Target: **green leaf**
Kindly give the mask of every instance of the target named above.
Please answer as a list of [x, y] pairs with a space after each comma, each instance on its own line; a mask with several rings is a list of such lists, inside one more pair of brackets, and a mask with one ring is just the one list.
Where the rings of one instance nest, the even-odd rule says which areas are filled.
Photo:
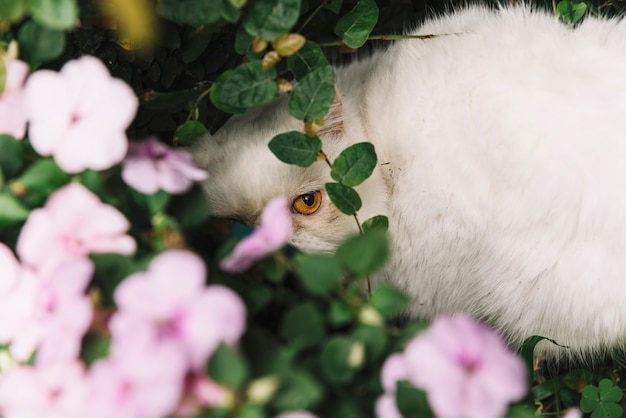
[[331, 176], [334, 180], [347, 186], [353, 187], [360, 184], [372, 174], [377, 162], [377, 158], [374, 147], [371, 143], [364, 142], [351, 145], [342, 151], [332, 164]]
[[212, 38], [212, 32], [207, 30], [191, 30], [187, 32], [180, 50], [181, 56], [181, 60], [185, 63], [193, 63], [207, 48]]
[[30, 212], [24, 205], [11, 194], [8, 192], [0, 192], [0, 228], [4, 228], [21, 222], [27, 218]]
[[388, 257], [389, 251], [388, 239], [385, 234], [378, 231], [374, 231], [366, 234], [361, 234], [353, 236], [345, 241], [338, 249], [335, 255], [338, 260], [344, 269], [355, 277], [364, 278], [372, 274], [381, 268], [385, 263]]
[[623, 408], [615, 402], [621, 401], [622, 397], [621, 389], [613, 384], [612, 380], [606, 379], [602, 379], [597, 387], [590, 385], [585, 386], [582, 391], [582, 397], [580, 401], [580, 406], [584, 413], [592, 413], [591, 418], [620, 418], [623, 414]]
[[243, 21], [243, 26], [250, 35], [255, 36], [259, 36], [266, 41], [272, 41], [277, 37], [290, 31], [297, 21], [300, 13], [300, 6], [301, 0], [257, 0], [251, 4]]
[[[17, 140], [9, 135], [0, 134], [0, 166], [2, 170], [6, 175], [11, 176], [19, 170], [23, 162], [22, 142]], [[1, 58], [0, 62], [2, 62]]]
[[27, 21], [20, 29], [18, 36], [21, 58], [31, 64], [31, 68], [37, 67], [42, 63], [53, 59], [59, 56], [63, 51], [65, 47], [65, 36], [64, 32], [58, 30], [54, 30], [43, 26], [34, 21]]
[[335, 326], [341, 326], [346, 324], [350, 322], [354, 317], [354, 313], [350, 305], [346, 302], [342, 300], [334, 300], [331, 304], [328, 313], [328, 319], [331, 324]]
[[337, 262], [332, 256], [324, 254], [308, 254], [298, 253], [294, 260], [298, 268], [300, 281], [306, 290], [313, 295], [323, 296], [335, 290], [341, 284], [342, 280], [341, 270]]
[[174, 134], [174, 143], [184, 145], [190, 145], [194, 143], [206, 135], [207, 131], [206, 127], [199, 121], [189, 120], [184, 123], [177, 128]]
[[220, 344], [209, 360], [207, 370], [212, 379], [221, 384], [234, 389], [240, 389], [248, 379], [250, 373], [249, 368], [245, 360], [234, 349], [223, 343]]
[[156, 10], [159, 15], [169, 20], [179, 23], [194, 26], [198, 26], [217, 22], [222, 16], [223, 0], [213, 0], [209, 1], [203, 0], [158, 0]]
[[26, 9], [26, 5], [25, 0], [2, 0], [0, 3], [0, 21], [5, 19], [11, 22], [15, 22], [20, 20], [24, 15]]
[[347, 215], [352, 215], [358, 211], [362, 207], [362, 202], [357, 192], [350, 187], [337, 183], [326, 183], [325, 188], [330, 199], [337, 209]]
[[587, 7], [586, 3], [582, 2], [568, 0], [564, 0], [557, 3], [556, 10], [558, 15], [562, 21], [568, 24], [574, 24], [579, 22], [583, 17], [587, 11]]
[[363, 221], [362, 228], [364, 232], [378, 231], [385, 232], [388, 230], [389, 222], [387, 217], [382, 215], [378, 215]]
[[382, 356], [386, 354], [386, 350], [389, 338], [386, 333], [386, 330], [381, 327], [364, 324], [359, 324], [351, 334], [352, 340], [361, 342], [365, 345], [366, 351], [366, 355], [370, 363], [379, 367], [381, 366], [377, 363]]
[[403, 310], [408, 305], [411, 300], [409, 296], [392, 285], [387, 283], [381, 283], [375, 287], [368, 302], [385, 317], [387, 318]]
[[134, 201], [144, 209], [152, 216], [163, 212], [170, 201], [171, 196], [166, 192], [160, 190], [150, 195], [142, 193], [131, 188], [130, 191], [132, 197]]
[[260, 405], [257, 405], [250, 403], [246, 404], [239, 408], [234, 418], [266, 418], [267, 416], [263, 409]]
[[205, 195], [199, 186], [194, 186], [191, 191], [185, 194], [172, 196], [171, 202], [167, 208], [167, 212], [178, 220], [183, 229], [190, 229], [196, 227], [205, 221], [208, 217], [210, 213], [209, 205]]
[[319, 138], [315, 137], [311, 138], [303, 133], [295, 131], [280, 134], [271, 139], [268, 145], [271, 151], [282, 161], [288, 164], [293, 164], [302, 167], [307, 167], [315, 162], [322, 147], [322, 143]]
[[622, 400], [622, 393], [620, 388], [614, 385], [612, 381], [608, 379], [603, 379], [599, 382], [598, 389], [600, 394], [600, 398], [605, 402], [618, 402]]
[[49, 158], [37, 160], [30, 166], [16, 179], [16, 183], [24, 187], [27, 191], [31, 190], [46, 193], [50, 193], [55, 190], [64, 185], [70, 181], [69, 175], [62, 171], [54, 161]]
[[369, 35], [375, 26], [378, 19], [378, 8], [374, 0], [360, 0], [355, 7], [338, 21], [334, 29], [335, 34], [343, 38], [343, 42], [350, 48], [359, 48], [366, 42]]
[[291, 115], [298, 119], [311, 121], [324, 117], [329, 110], [335, 96], [334, 82], [335, 78], [334, 69], [330, 66], [325, 66], [316, 69], [310, 72], [301, 79], [293, 90], [289, 99], [288, 108]]
[[314, 346], [320, 343], [324, 335], [325, 330], [322, 316], [318, 308], [311, 302], [305, 302], [292, 308], [283, 316], [280, 328], [280, 335], [287, 340], [292, 346], [302, 348]]
[[82, 341], [80, 358], [84, 360], [87, 365], [90, 365], [99, 359], [108, 356], [110, 344], [110, 339], [94, 333], [87, 333]]
[[30, 11], [35, 21], [50, 29], [57, 30], [66, 30], [74, 27], [78, 16], [78, 10], [75, 0], [29, 0]]
[[301, 80], [306, 75], [315, 70], [329, 66], [328, 62], [322, 51], [321, 47], [317, 43], [307, 40], [303, 47], [294, 54], [287, 58], [287, 63], [289, 68], [292, 72], [296, 80]]
[[433, 414], [429, 406], [427, 399], [426, 394], [423, 390], [417, 389], [406, 382], [400, 382], [397, 386], [395, 397], [398, 408], [404, 417], [415, 417], [426, 418], [433, 417]]
[[517, 405], [510, 407], [505, 417], [506, 418], [535, 418], [536, 416], [533, 410], [526, 405]]
[[323, 400], [324, 396], [324, 388], [317, 379], [307, 371], [299, 369], [291, 369], [281, 376], [282, 385], [272, 402], [276, 409], [284, 411], [307, 410], [311, 410]]
[[349, 358], [352, 347], [354, 343], [351, 339], [344, 336], [335, 336], [330, 339], [323, 345], [320, 357], [321, 371], [328, 380], [335, 383], [346, 383], [351, 380], [354, 375], [356, 370], [349, 365]]
[[228, 71], [221, 75], [212, 87], [211, 94], [211, 100], [215, 106], [222, 110], [233, 113], [243, 113], [250, 108], [264, 105], [273, 100], [277, 93], [277, 88], [275, 80], [276, 76], [276, 70], [272, 68], [266, 71], [262, 71], [262, 64], [259, 60], [241, 65], [235, 71]]

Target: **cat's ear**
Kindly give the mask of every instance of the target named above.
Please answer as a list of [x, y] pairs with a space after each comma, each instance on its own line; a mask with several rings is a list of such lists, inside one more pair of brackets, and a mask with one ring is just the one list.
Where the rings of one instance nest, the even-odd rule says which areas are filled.
[[341, 96], [336, 84], [335, 85], [335, 96], [328, 112], [324, 119], [324, 123], [319, 129], [318, 136], [326, 136], [335, 137], [343, 135], [343, 116]]

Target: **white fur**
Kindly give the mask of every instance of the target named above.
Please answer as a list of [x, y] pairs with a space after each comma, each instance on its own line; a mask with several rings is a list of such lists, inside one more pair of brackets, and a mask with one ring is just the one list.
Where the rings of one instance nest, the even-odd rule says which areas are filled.
[[[375, 145], [380, 164], [373, 177], [358, 188], [364, 203], [360, 220], [380, 213], [389, 216], [393, 258], [375, 280], [392, 281], [415, 297], [409, 313], [426, 318], [441, 312], [461, 311], [486, 319], [502, 331], [515, 346], [532, 334], [550, 337], [573, 350], [560, 350], [546, 343], [541, 347], [550, 354], [576, 355], [622, 345], [626, 340], [626, 78], [626, 22], [589, 17], [574, 30], [558, 22], [554, 16], [519, 7], [495, 12], [480, 8], [472, 8], [428, 22], [415, 33], [452, 34], [425, 40], [404, 40], [364, 60], [337, 69], [337, 83], [342, 103], [333, 111], [339, 122], [320, 135], [331, 159], [352, 142], [370, 141]], [[294, 198], [303, 193], [321, 189], [330, 178], [328, 168], [320, 162], [307, 169], [284, 165], [271, 154], [266, 143], [276, 134], [302, 127], [286, 113], [286, 97], [266, 107], [232, 119], [214, 136], [206, 138], [196, 148], [197, 161], [212, 173], [204, 185], [215, 215], [237, 217], [254, 225], [265, 202], [280, 193]], [[353, 219], [336, 211], [324, 194], [323, 207], [312, 216], [294, 215], [293, 243], [305, 250], [331, 251], [346, 234], [356, 231]]]

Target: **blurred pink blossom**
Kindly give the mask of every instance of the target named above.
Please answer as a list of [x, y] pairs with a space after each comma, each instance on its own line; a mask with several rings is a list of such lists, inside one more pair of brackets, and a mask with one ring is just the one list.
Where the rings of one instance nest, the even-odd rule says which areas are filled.
[[405, 349], [404, 358], [408, 366], [409, 381], [417, 387], [426, 391], [430, 406], [437, 418], [499, 418], [505, 415], [509, 403], [520, 399], [526, 394], [527, 386], [526, 370], [521, 359], [508, 350], [502, 339], [493, 331], [466, 316], [440, 316], [433, 321], [429, 329], [412, 340]]
[[59, 166], [68, 173], [76, 173], [86, 169], [103, 170], [120, 162], [125, 156], [128, 144], [125, 131], [134, 118], [139, 103], [131, 88], [121, 80], [112, 77], [102, 62], [95, 57], [85, 56], [79, 59], [69, 62], [58, 72], [47, 70], [39, 70], [29, 77], [24, 90], [24, 107], [29, 123], [29, 138], [34, 149], [40, 154], [45, 156], [52, 155]]
[[292, 222], [288, 199], [283, 196], [279, 196], [268, 202], [261, 215], [261, 223], [253, 232], [253, 233], [239, 242], [231, 254], [222, 260], [220, 267], [225, 271], [232, 273], [239, 273], [249, 268], [257, 261], [263, 258], [269, 254], [283, 247], [287, 242], [291, 234]]
[[21, 268], [11, 249], [0, 241], [0, 270], [2, 273], [0, 276], [0, 300], [3, 295], [11, 291], [18, 282]]
[[396, 404], [395, 393], [385, 393], [379, 397], [375, 405], [375, 414], [376, 418], [403, 418]]
[[274, 417], [275, 418], [317, 418], [315, 415], [309, 412], [305, 411], [291, 411], [293, 412], [288, 412], [282, 413]]
[[5, 247], [0, 247], [0, 269], [4, 267], [7, 274], [0, 277], [0, 288], [9, 281], [14, 283], [0, 294], [0, 304], [2, 311], [0, 318], [0, 344], [10, 344], [9, 351], [17, 361], [27, 361], [37, 348], [37, 364], [73, 360], [78, 357], [81, 341], [91, 321], [92, 315], [91, 303], [84, 293], [93, 272], [93, 264], [87, 259], [65, 260], [47, 275], [40, 278], [29, 270], [20, 266]]
[[8, 134], [18, 139], [22, 139], [25, 135], [27, 119], [24, 112], [23, 99], [23, 89], [24, 83], [29, 72], [29, 66], [24, 62], [4, 56], [3, 58], [6, 69], [6, 81], [4, 91], [0, 93], [0, 134]]
[[581, 410], [577, 408], [571, 408], [573, 409], [569, 409], [562, 417], [563, 418], [583, 418], [583, 414]]
[[192, 373], [187, 376], [186, 383], [186, 392], [182, 400], [178, 406], [174, 415], [181, 418], [197, 416], [203, 408], [213, 408], [223, 406], [227, 406], [231, 399], [232, 395], [227, 389], [219, 385], [204, 375], [199, 373]]
[[133, 341], [139, 334], [148, 336], [157, 341], [177, 344], [190, 367], [201, 369], [209, 357], [221, 341], [232, 344], [238, 341], [245, 328], [245, 306], [241, 300], [232, 290], [219, 285], [205, 286], [206, 271], [203, 261], [196, 255], [188, 251], [172, 250], [161, 254], [153, 259], [147, 272], [133, 274], [124, 280], [115, 290], [114, 297], [119, 310], [110, 321], [114, 340], [124, 340]]
[[161, 142], [154, 136], [142, 141], [132, 141], [129, 145], [128, 153], [122, 163], [122, 178], [128, 185], [145, 194], [153, 194], [160, 190], [173, 194], [183, 193], [189, 190], [194, 181], [199, 181], [207, 178], [207, 173], [195, 166], [189, 153], [185, 150], [172, 149]]
[[87, 398], [90, 418], [161, 418], [169, 416], [175, 409], [182, 395], [186, 365], [174, 346], [169, 344], [159, 344], [152, 346], [128, 344], [122, 352], [113, 353], [109, 358], [100, 360], [93, 364], [88, 375], [89, 388]]
[[84, 369], [81, 363], [75, 362], [59, 362], [50, 365], [34, 367], [20, 366], [11, 369], [4, 374], [0, 376], [0, 410], [5, 418], [24, 418], [28, 417], [47, 418], [85, 418], [84, 405], [86, 390]]
[[40, 272], [44, 271], [64, 259], [79, 257], [85, 257], [90, 253], [115, 253], [130, 254], [135, 251], [136, 244], [132, 237], [125, 235], [130, 226], [126, 218], [112, 206], [102, 203], [97, 196], [78, 183], [71, 183], [51, 194], [43, 208], [32, 211], [21, 231], [17, 244], [17, 252], [23, 264]]

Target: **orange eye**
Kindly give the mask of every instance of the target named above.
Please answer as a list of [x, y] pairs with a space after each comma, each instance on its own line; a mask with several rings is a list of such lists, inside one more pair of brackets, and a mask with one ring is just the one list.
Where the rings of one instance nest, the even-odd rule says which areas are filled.
[[298, 196], [292, 203], [292, 207], [297, 213], [305, 215], [311, 215], [315, 213], [319, 208], [321, 204], [322, 197], [320, 191], [315, 191]]

